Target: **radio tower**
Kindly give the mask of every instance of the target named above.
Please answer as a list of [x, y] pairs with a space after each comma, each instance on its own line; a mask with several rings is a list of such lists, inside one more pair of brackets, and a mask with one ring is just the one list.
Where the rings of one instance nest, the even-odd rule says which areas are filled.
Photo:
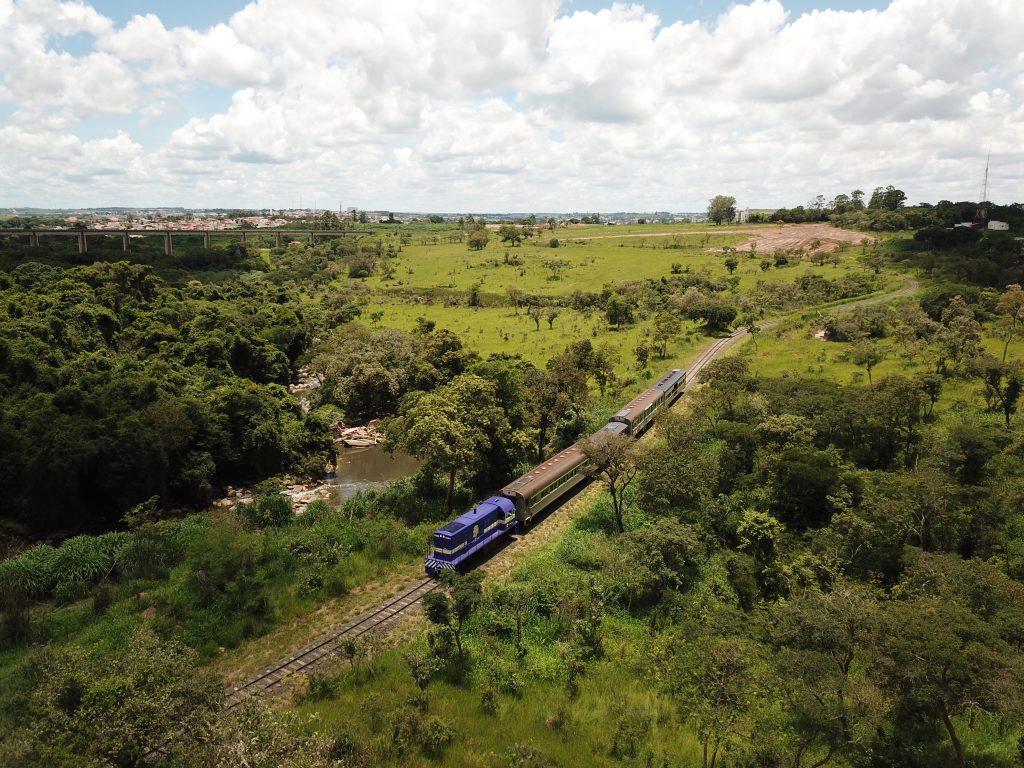
[[989, 169], [991, 154], [990, 148], [987, 155], [985, 170], [983, 178], [983, 184], [980, 203], [977, 214], [977, 220], [982, 223], [988, 219], [988, 201], [987, 199], [988, 189]]

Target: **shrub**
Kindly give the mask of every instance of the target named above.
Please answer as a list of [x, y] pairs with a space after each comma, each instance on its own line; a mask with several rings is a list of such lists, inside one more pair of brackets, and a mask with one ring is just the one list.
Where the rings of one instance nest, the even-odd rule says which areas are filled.
[[444, 750], [453, 740], [455, 735], [454, 730], [450, 724], [436, 717], [428, 717], [422, 726], [421, 743], [425, 752], [434, 757], [439, 757], [443, 754]]
[[481, 707], [484, 712], [488, 714], [496, 714], [498, 707], [498, 695], [494, 688], [489, 686], [484, 688], [481, 694]]
[[110, 584], [104, 583], [100, 583], [92, 590], [92, 610], [95, 615], [104, 615], [114, 601], [115, 595], [115, 590]]
[[549, 247], [552, 248], [558, 248], [560, 245], [560, 241], [556, 238], [551, 238], [549, 242]]
[[337, 681], [334, 677], [319, 671], [315, 671], [308, 676], [308, 686], [304, 698], [307, 701], [321, 701], [333, 699], [337, 692]]
[[5, 603], [16, 602], [30, 598], [43, 598], [48, 595], [55, 582], [54, 562], [56, 558], [56, 549], [49, 545], [39, 545], [0, 562], [0, 595]]
[[256, 528], [279, 527], [290, 521], [293, 517], [293, 511], [291, 501], [281, 493], [281, 485], [275, 481], [266, 481], [257, 486], [255, 500], [251, 503], [238, 504], [238, 513], [252, 526]]
[[550, 760], [543, 755], [538, 749], [531, 744], [525, 743], [520, 743], [513, 746], [507, 756], [507, 764], [509, 768], [547, 768], [553, 764]]

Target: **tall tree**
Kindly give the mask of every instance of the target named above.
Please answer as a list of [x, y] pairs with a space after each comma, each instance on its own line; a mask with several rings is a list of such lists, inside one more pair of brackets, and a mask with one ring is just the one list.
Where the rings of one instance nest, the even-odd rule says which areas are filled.
[[708, 632], [693, 642], [682, 644], [673, 650], [665, 677], [665, 687], [684, 717], [694, 725], [701, 743], [703, 768], [715, 768], [719, 757], [744, 741], [752, 728], [753, 701], [758, 692], [759, 664], [754, 646], [741, 638], [718, 636]]
[[673, 313], [666, 311], [661, 311], [655, 316], [653, 324], [652, 340], [658, 351], [660, 357], [663, 358], [667, 357], [667, 352], [668, 344], [675, 339], [679, 332], [680, 328], [680, 321]]
[[885, 359], [884, 353], [877, 343], [865, 340], [854, 345], [850, 352], [850, 360], [856, 365], [865, 369], [867, 373], [869, 381], [869, 385], [872, 384], [872, 369]]
[[975, 358], [969, 367], [982, 382], [986, 399], [994, 409], [998, 408], [1004, 417], [1006, 429], [1010, 428], [1012, 414], [1016, 412], [1020, 398], [1024, 390], [1024, 371], [1019, 363], [1005, 363], [986, 353]]
[[1013, 340], [1020, 337], [1024, 331], [1024, 289], [1018, 284], [1012, 284], [1000, 295], [996, 309], [1000, 316], [998, 326], [1004, 341], [1002, 359], [1005, 363], [1009, 347]]
[[441, 578], [446, 589], [432, 592], [424, 596], [424, 608], [427, 619], [441, 630], [445, 642], [454, 644], [460, 667], [464, 667], [466, 659], [464, 643], [464, 632], [466, 623], [480, 605], [482, 598], [482, 573], [476, 572], [465, 574], [458, 574], [452, 571], [445, 571]]
[[867, 681], [857, 674], [856, 668], [868, 662], [878, 628], [879, 610], [877, 599], [867, 587], [840, 580], [827, 591], [812, 587], [773, 607], [767, 633], [774, 650], [775, 682], [785, 709], [785, 720], [792, 737], [788, 739], [792, 766], [798, 768], [806, 757], [820, 767], [837, 754], [847, 754], [869, 742], [882, 717], [877, 705], [880, 698]]
[[719, 225], [732, 222], [736, 216], [736, 201], [735, 197], [722, 195], [717, 195], [710, 199], [707, 210], [707, 215], [709, 220]]
[[477, 464], [486, 461], [486, 453], [509, 438], [510, 427], [507, 416], [498, 401], [495, 386], [492, 382], [472, 374], [463, 374], [433, 391], [413, 398], [400, 417], [387, 425], [389, 439], [393, 445], [422, 460], [430, 468], [447, 476], [446, 512], [451, 512], [456, 480], [460, 474], [468, 475], [474, 471]]
[[634, 442], [626, 436], [600, 433], [583, 444], [582, 449], [590, 465], [593, 476], [600, 478], [611, 496], [616, 529], [620, 533], [624, 531], [624, 495], [627, 488], [631, 485], [637, 474], [636, 447]]
[[1021, 664], [1020, 645], [1022, 626], [1019, 608], [1024, 602], [1024, 587], [990, 565], [976, 561], [965, 562], [953, 555], [921, 555], [911, 564], [895, 599], [886, 606], [877, 671], [882, 682], [894, 695], [903, 711], [911, 717], [928, 719], [944, 728], [954, 753], [955, 766], [963, 768], [967, 762], [958, 718], [970, 712], [996, 715], [1018, 711], [1024, 703], [1024, 669]]

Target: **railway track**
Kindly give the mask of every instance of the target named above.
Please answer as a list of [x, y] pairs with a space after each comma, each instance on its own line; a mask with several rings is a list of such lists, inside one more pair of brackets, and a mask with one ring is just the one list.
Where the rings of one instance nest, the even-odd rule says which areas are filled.
[[248, 697], [279, 693], [297, 675], [306, 674], [329, 663], [339, 652], [345, 642], [385, 628], [410, 612], [426, 595], [439, 587], [440, 583], [430, 578], [423, 578], [383, 604], [357, 617], [304, 647], [297, 650], [290, 656], [248, 678], [227, 690], [223, 710], [230, 711], [241, 705]]

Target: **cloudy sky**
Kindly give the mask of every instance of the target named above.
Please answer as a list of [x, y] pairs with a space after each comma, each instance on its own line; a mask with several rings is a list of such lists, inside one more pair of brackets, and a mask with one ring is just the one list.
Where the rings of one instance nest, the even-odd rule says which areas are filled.
[[728, 193], [750, 207], [802, 204], [814, 195], [895, 183], [913, 200], [977, 199], [988, 149], [992, 153], [991, 196], [996, 201], [1024, 200], [1024, 13], [1021, 0], [704, 0], [610, 5], [597, 0], [297, 0], [128, 2], [124, 0], [0, 0], [0, 206], [159, 205], [277, 207], [293, 205], [427, 211], [701, 210], [711, 194]]

